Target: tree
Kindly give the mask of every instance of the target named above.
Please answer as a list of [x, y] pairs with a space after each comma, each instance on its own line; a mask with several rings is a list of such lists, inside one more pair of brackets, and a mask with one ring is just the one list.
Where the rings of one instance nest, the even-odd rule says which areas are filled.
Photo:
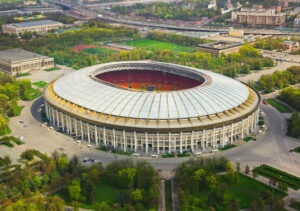
[[132, 191], [131, 194], [132, 199], [137, 202], [142, 200], [143, 198], [142, 191], [140, 189], [136, 189]]
[[121, 181], [120, 181], [123, 186], [127, 184], [128, 187], [131, 188], [133, 187], [134, 178], [136, 174], [136, 169], [134, 168], [127, 168], [120, 170], [118, 173], [119, 176]]
[[235, 199], [231, 199], [228, 204], [228, 211], [238, 211], [239, 210], [238, 205]]
[[6, 167], [7, 167], [11, 164], [11, 160], [9, 156], [7, 155], [5, 155], [3, 159], [5, 166]]
[[254, 200], [253, 202], [252, 200], [251, 206], [251, 210], [254, 211], [264, 211], [264, 201], [260, 196], [259, 198]]
[[239, 174], [240, 172], [240, 163], [238, 162], [236, 162], [236, 169]]
[[65, 210], [64, 207], [65, 207], [65, 203], [64, 200], [59, 197], [55, 195], [53, 196], [48, 198], [47, 202], [48, 206], [48, 211], [61, 211]]
[[74, 181], [73, 179], [71, 185], [68, 186], [69, 195], [71, 200], [73, 201], [73, 205], [75, 209], [79, 208], [77, 207], [78, 205], [77, 201], [81, 198], [81, 187], [78, 179], [74, 179]]
[[255, 180], [258, 176], [258, 170], [255, 166], [252, 171], [252, 175]]
[[284, 192], [287, 192], [288, 190], [288, 185], [286, 183], [279, 181], [278, 184], [278, 189]]
[[245, 170], [245, 174], [247, 174], [248, 175], [250, 171], [250, 169], [248, 165], [246, 165]]
[[231, 161], [228, 161], [226, 164], [226, 168], [228, 179], [229, 177], [230, 182], [237, 182], [238, 178], [238, 176]]
[[95, 206], [95, 211], [111, 211], [115, 210], [113, 209], [104, 201], [99, 204], [98, 202]]

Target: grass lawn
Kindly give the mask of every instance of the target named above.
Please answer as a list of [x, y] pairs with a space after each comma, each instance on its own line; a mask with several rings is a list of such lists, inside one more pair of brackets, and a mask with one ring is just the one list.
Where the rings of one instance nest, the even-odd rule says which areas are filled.
[[139, 48], [152, 48], [160, 50], [166, 49], [164, 50], [170, 50], [176, 53], [183, 52], [194, 52], [195, 50], [195, 48], [187, 46], [180, 45], [172, 43], [159, 41], [155, 40], [147, 39], [139, 39], [137, 40], [127, 41], [121, 44], [129, 45], [127, 46], [133, 46]]
[[112, 54], [117, 52], [117, 51], [110, 49], [98, 47], [99, 48], [93, 48], [85, 49], [82, 51], [86, 52], [90, 54], [98, 54], [100, 57], [104, 57]]
[[39, 81], [37, 82], [33, 82], [32, 84], [41, 88], [44, 88], [47, 84], [47, 83], [43, 81]]
[[257, 166], [258, 174], [259, 174], [267, 178], [273, 179], [279, 182], [282, 182], [286, 184], [291, 188], [297, 190], [300, 188], [300, 178], [283, 171], [280, 170], [270, 166], [264, 164], [258, 167]]
[[171, 184], [171, 180], [165, 180], [165, 203], [166, 211], [171, 211], [173, 210], [172, 203], [172, 199]]
[[[230, 183], [226, 175], [223, 175], [219, 176], [219, 181], [228, 185], [228, 187], [225, 193], [224, 198], [225, 204], [232, 199], [235, 199], [239, 205], [239, 208], [242, 209], [250, 208], [253, 201], [260, 197], [260, 192], [261, 192], [268, 189], [272, 192], [272, 188], [262, 183], [244, 175], [240, 174], [238, 183], [234, 184], [230, 184]], [[280, 191], [276, 190], [274, 190], [274, 196], [282, 197], [286, 196], [286, 194]], [[228, 206], [221, 208], [219, 209], [221, 210], [226, 210]]]
[[30, 92], [31, 98], [28, 100], [32, 100], [42, 95], [42, 92], [36, 89], [32, 88], [31, 87]]
[[58, 67], [54, 67], [46, 69], [43, 71], [52, 72], [50, 71], [60, 70], [60, 68]]
[[289, 150], [297, 153], [300, 153], [300, 147], [297, 147], [291, 150]]
[[22, 73], [20, 74], [19, 74], [15, 77], [20, 77], [32, 75], [29, 73]]
[[232, 144], [227, 144], [229, 145], [225, 145], [224, 147], [218, 149], [222, 151], [230, 149], [236, 147], [236, 145]]
[[22, 110], [24, 107], [25, 106], [17, 106], [17, 108], [15, 116], [19, 116], [20, 115]]
[[252, 137], [245, 137], [243, 140], [246, 142], [248, 142], [254, 138]]
[[283, 113], [290, 113], [291, 111], [289, 108], [282, 104], [272, 99], [266, 99], [267, 102], [278, 110]]
[[[96, 188], [95, 195], [95, 202], [92, 204], [82, 202], [81, 201], [79, 206], [82, 208], [89, 209], [93, 209], [96, 203], [100, 203], [104, 201], [109, 204], [111, 204], [115, 202], [116, 200], [116, 192], [119, 190], [115, 188], [106, 184], [102, 183], [102, 184], [97, 186]], [[56, 193], [56, 194], [63, 198], [66, 202], [66, 204], [72, 206], [72, 201], [70, 201], [68, 194], [68, 189], [66, 188]]]

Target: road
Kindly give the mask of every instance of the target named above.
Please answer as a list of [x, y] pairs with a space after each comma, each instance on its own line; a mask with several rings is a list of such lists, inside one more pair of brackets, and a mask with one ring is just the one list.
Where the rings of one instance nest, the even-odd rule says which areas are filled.
[[174, 2], [178, 2], [182, 0], [126, 0], [128, 1], [111, 2], [99, 3], [85, 4], [85, 6], [91, 8], [96, 7], [113, 6], [128, 6], [139, 3], [140, 4], [147, 4], [155, 2], [163, 2], [167, 3]]

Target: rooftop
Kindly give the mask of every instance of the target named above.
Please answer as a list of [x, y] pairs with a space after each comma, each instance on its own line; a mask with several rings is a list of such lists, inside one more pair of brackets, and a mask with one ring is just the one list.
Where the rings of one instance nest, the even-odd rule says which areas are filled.
[[237, 42], [220, 41], [216, 41], [218, 42], [214, 42], [203, 44], [199, 44], [198, 46], [200, 47], [212, 49], [218, 50], [222, 50], [230, 48], [239, 46], [243, 45], [243, 43]]
[[32, 27], [36, 26], [47, 25], [56, 24], [60, 24], [60, 22], [49, 20], [39, 20], [35, 21], [28, 21], [24, 22], [16, 23], [9, 24], [9, 25], [20, 28]]
[[12, 49], [4, 50], [0, 51], [0, 60], [8, 62], [15, 62], [27, 60], [35, 58], [44, 57], [46, 57], [45, 56], [28, 51], [22, 49], [16, 48]]

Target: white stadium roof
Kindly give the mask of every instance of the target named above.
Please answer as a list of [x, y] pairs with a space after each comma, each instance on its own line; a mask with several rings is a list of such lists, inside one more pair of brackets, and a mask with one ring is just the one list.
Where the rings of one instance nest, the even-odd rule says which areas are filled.
[[[129, 62], [119, 62], [109, 63], [88, 67], [69, 74], [57, 80], [53, 85], [53, 89], [56, 94], [68, 101], [90, 110], [113, 116], [120, 116], [125, 118], [146, 119], [176, 119], [195, 118], [220, 113], [234, 108], [244, 103], [248, 98], [250, 93], [247, 86], [235, 80], [225, 76], [208, 71], [184, 66], [165, 63], [148, 61], [131, 61]], [[151, 66], [160, 67], [162, 72], [166, 68], [174, 69], [174, 74], [177, 74], [176, 69], [182, 70], [181, 74], [192, 73], [191, 75], [197, 74], [201, 77], [205, 78], [206, 81], [202, 84], [193, 88], [177, 91], [163, 91], [159, 92], [151, 91], [136, 91], [124, 89], [109, 85], [94, 78], [94, 76], [102, 72], [106, 72], [110, 69], [115, 70], [117, 65], [121, 71], [123, 66], [131, 67], [134, 71], [134, 67], [143, 64], [149, 65], [148, 70], [151, 70]]]

